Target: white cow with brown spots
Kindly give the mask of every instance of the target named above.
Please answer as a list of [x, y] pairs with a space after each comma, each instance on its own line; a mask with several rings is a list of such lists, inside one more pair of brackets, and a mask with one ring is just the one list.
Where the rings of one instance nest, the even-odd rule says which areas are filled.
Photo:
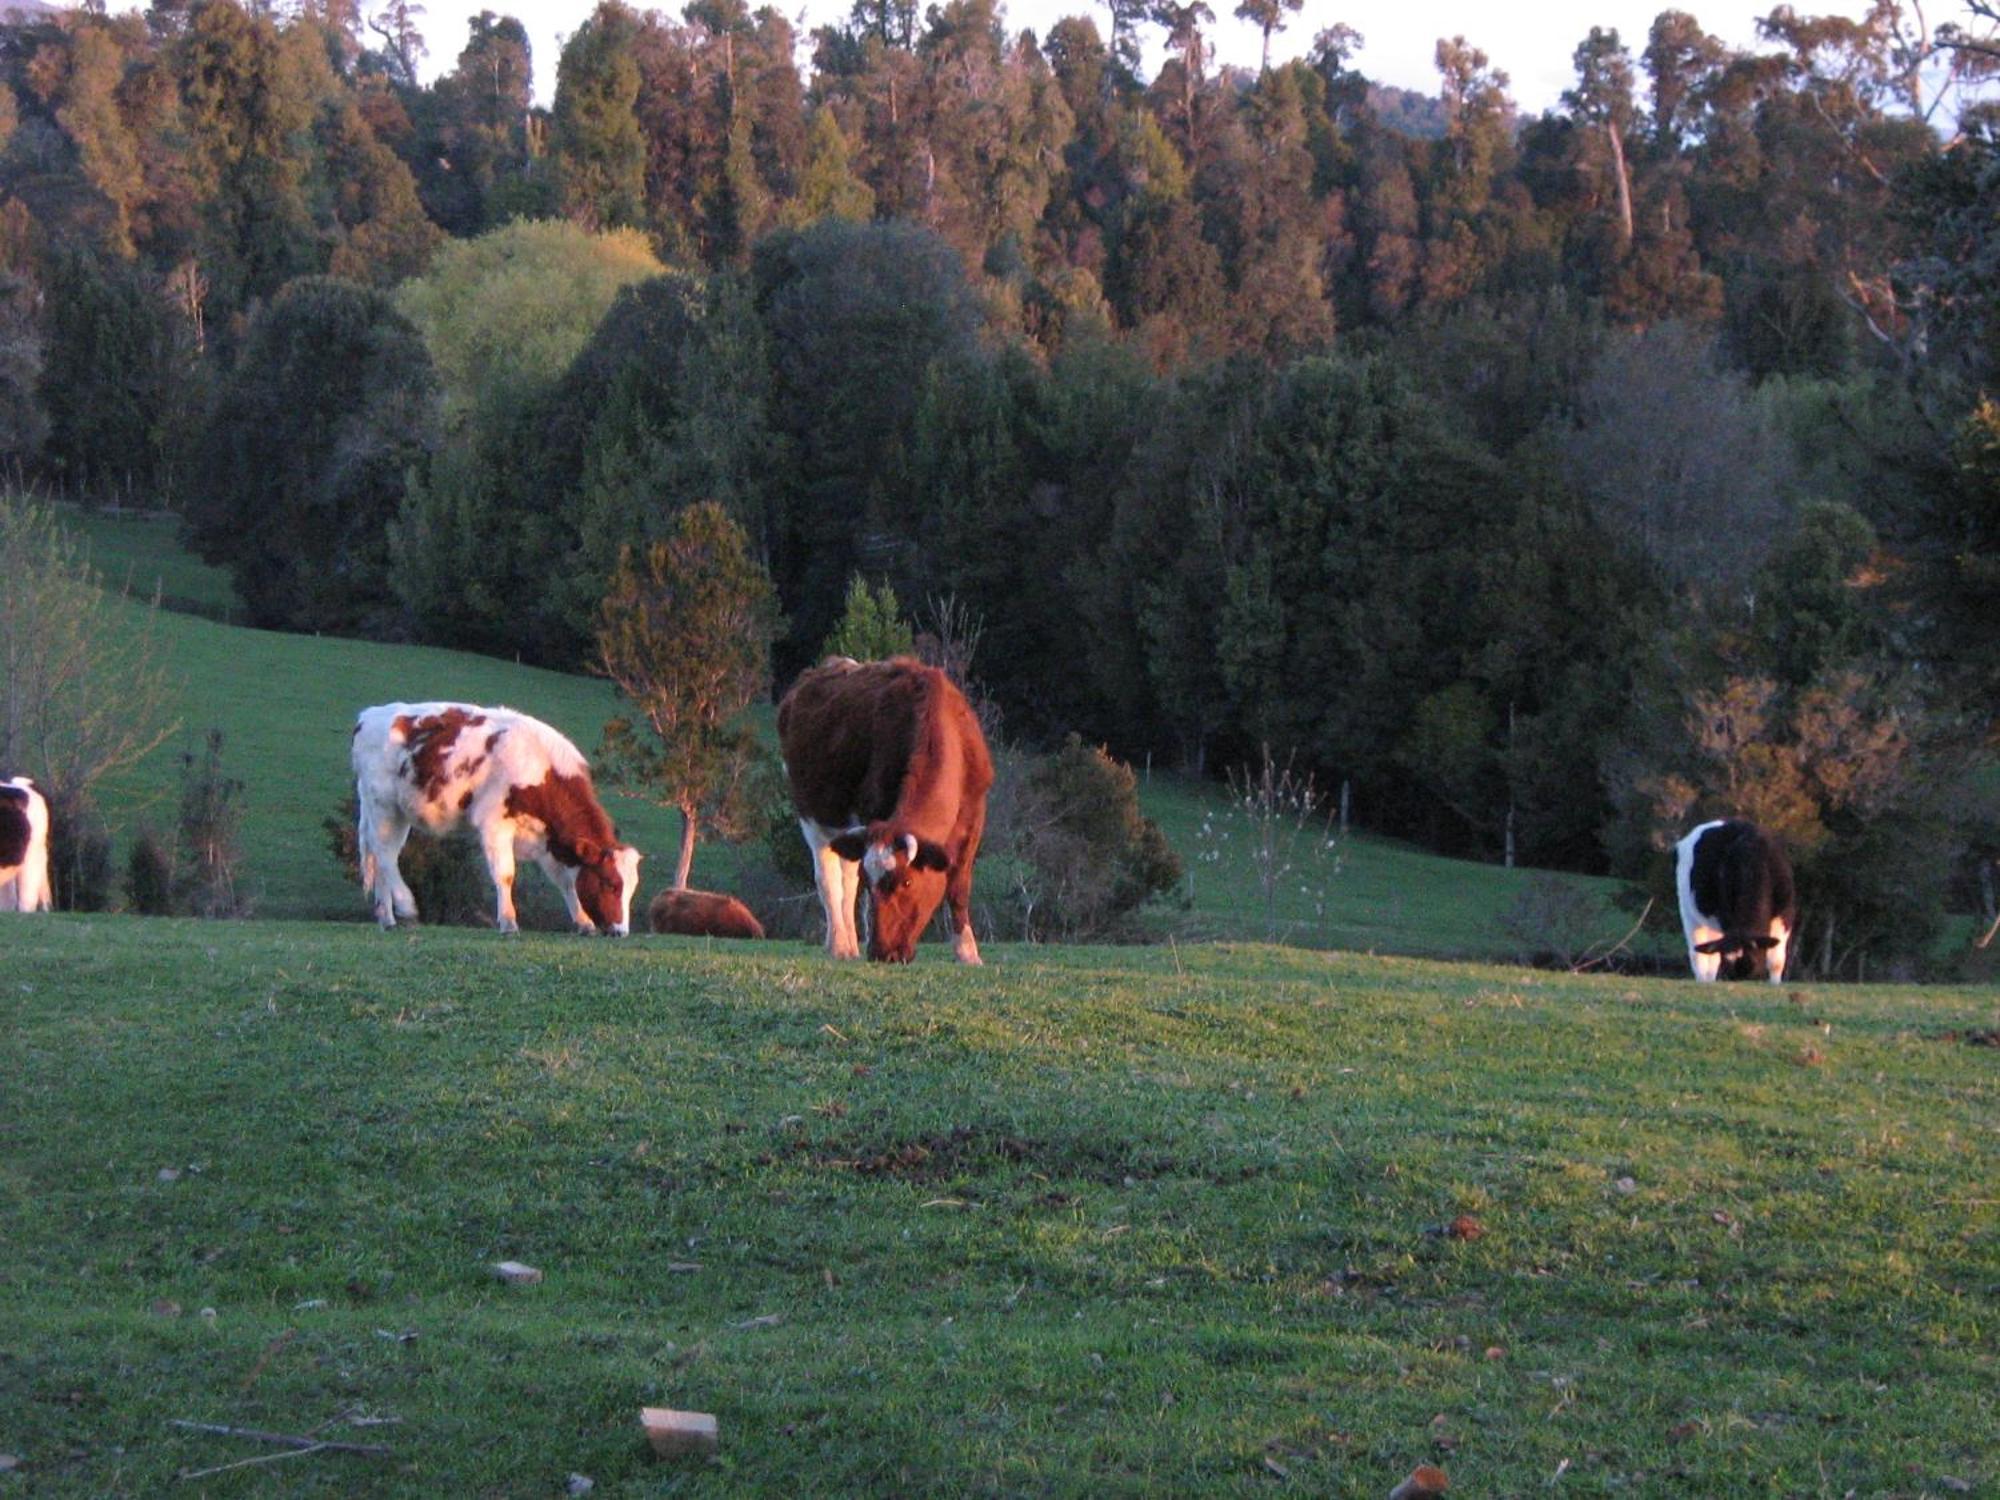
[[361, 881], [385, 930], [416, 913], [415, 900], [401, 874], [397, 860], [413, 825], [441, 834], [468, 823], [479, 836], [497, 895], [496, 924], [503, 933], [518, 930], [513, 894], [517, 858], [533, 859], [560, 891], [579, 931], [628, 934], [641, 855], [618, 841], [611, 821], [595, 794], [587, 763], [575, 746], [551, 726], [513, 709], [446, 702], [385, 704], [362, 710], [353, 729], [351, 757], [357, 792]]

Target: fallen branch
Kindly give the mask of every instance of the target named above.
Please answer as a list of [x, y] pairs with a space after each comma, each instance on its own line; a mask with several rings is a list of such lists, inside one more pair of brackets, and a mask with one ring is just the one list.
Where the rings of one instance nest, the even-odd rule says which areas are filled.
[[373, 1458], [386, 1458], [392, 1456], [392, 1450], [386, 1446], [350, 1443], [327, 1439], [180, 1419], [169, 1419], [169, 1425], [200, 1432], [272, 1443], [299, 1450], [320, 1450], [352, 1453]]
[[1619, 940], [1601, 953], [1581, 959], [1571, 967], [1571, 973], [1581, 973], [1607, 962], [1614, 956], [1625, 949], [1632, 939], [1643, 926], [1654, 902], [1649, 898], [1646, 905], [1633, 925]]
[[177, 1472], [176, 1478], [181, 1481], [195, 1480], [228, 1471], [246, 1467], [270, 1464], [307, 1456], [322, 1449], [322, 1445], [316, 1444], [310, 1447], [266, 1454], [197, 1470], [182, 1470]]
[[1991, 944], [1996, 935], [2000, 933], [2000, 914], [1996, 914], [1994, 921], [1983, 935], [1974, 942], [1975, 949], [1983, 951]]
[[246, 1392], [255, 1384], [267, 1367], [274, 1356], [294, 1338], [296, 1329], [287, 1328], [269, 1343], [241, 1383], [240, 1389]]

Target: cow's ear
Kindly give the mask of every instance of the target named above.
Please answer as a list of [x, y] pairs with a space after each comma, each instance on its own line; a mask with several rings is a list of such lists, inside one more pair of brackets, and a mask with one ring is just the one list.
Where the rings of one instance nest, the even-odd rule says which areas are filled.
[[914, 869], [944, 872], [950, 868], [950, 861], [946, 850], [941, 846], [928, 841], [917, 841], [915, 851], [909, 860]]
[[1722, 952], [1729, 942], [1728, 938], [1719, 938], [1695, 945], [1695, 952], [1703, 954], [1714, 954]]
[[575, 845], [575, 851], [580, 862], [584, 864], [594, 864], [599, 863], [605, 851], [603, 846], [593, 839], [587, 837], [578, 840]]
[[1754, 935], [1746, 939], [1750, 946], [1760, 949], [1768, 950], [1775, 947], [1781, 939], [1768, 935]]
[[857, 829], [842, 834], [829, 841], [828, 845], [843, 861], [856, 862], [862, 858], [868, 848], [868, 837], [866, 829]]

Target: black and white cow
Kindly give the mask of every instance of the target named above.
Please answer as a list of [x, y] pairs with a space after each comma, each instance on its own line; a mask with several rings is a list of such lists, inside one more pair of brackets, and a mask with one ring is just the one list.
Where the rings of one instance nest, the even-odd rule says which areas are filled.
[[1790, 940], [1796, 926], [1796, 896], [1790, 863], [1773, 840], [1748, 821], [1732, 819], [1707, 822], [1690, 831], [1676, 846], [1676, 882], [1691, 966], [1698, 981], [1765, 978], [1774, 984], [1782, 982]]
[[51, 891], [48, 870], [48, 804], [29, 778], [23, 776], [0, 781], [0, 911], [43, 912], [51, 910]]

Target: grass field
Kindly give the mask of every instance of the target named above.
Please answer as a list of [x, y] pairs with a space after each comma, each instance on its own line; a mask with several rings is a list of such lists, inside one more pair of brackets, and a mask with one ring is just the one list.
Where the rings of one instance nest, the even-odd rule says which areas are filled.
[[241, 607], [227, 570], [207, 564], [180, 545], [178, 517], [158, 512], [90, 510], [67, 504], [57, 511], [64, 526], [88, 545], [90, 561], [108, 587], [129, 592], [134, 598], [151, 599], [157, 594], [168, 607], [221, 619], [235, 618]]
[[[0, 1003], [0, 1451], [18, 1460], [0, 1494], [550, 1496], [580, 1472], [603, 1494], [1383, 1495], [1420, 1460], [1444, 1466], [1458, 1495], [1905, 1496], [1992, 1492], [2000, 1477], [1995, 1158], [2000, 1051], [1966, 1040], [2000, 1023], [1991, 991], [1695, 986], [1252, 948], [993, 950], [990, 968], [838, 966], [805, 949], [341, 926], [61, 917], [11, 923]], [[650, 1460], [636, 1426], [642, 1404], [717, 1413], [724, 1445], [715, 1463]], [[387, 1445], [390, 1458], [278, 1450], [170, 1426], [174, 1418]], [[543, 1269], [541, 1285], [507, 1289], [486, 1274], [503, 1257]], [[254, 1458], [270, 1462], [176, 1483], [175, 1475]]]

